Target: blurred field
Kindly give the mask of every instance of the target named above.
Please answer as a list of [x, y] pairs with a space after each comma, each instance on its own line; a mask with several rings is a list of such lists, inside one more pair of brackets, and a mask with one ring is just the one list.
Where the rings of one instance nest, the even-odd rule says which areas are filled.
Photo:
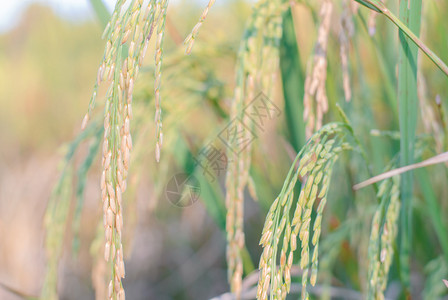
[[[25, 294], [39, 295], [45, 270], [45, 253], [43, 247], [44, 235], [42, 221], [46, 205], [58, 175], [61, 145], [71, 139], [78, 129], [79, 117], [85, 108], [85, 99], [89, 97], [92, 79], [95, 73], [97, 57], [101, 54], [102, 42], [98, 39], [101, 29], [94, 23], [77, 25], [60, 19], [47, 7], [32, 5], [27, 10], [18, 26], [0, 37], [0, 139], [2, 146], [0, 150], [0, 229], [3, 239], [0, 245], [0, 282]], [[0, 287], [0, 299], [19, 299], [4, 289]]]
[[[0, 284], [0, 299], [22, 299], [6, 289], [11, 288], [21, 295], [39, 296], [46, 270], [44, 243], [43, 218], [47, 202], [60, 173], [60, 164], [65, 150], [64, 145], [80, 132], [80, 125], [90, 97], [99, 61], [103, 50], [102, 31], [98, 22], [90, 22], [79, 24], [62, 20], [47, 7], [32, 4], [27, 10], [18, 26], [0, 37], [0, 140], [2, 144], [0, 151], [0, 231], [2, 238], [0, 245]], [[131, 257], [127, 263], [127, 299], [170, 299], [174, 297], [197, 299], [217, 295], [227, 290], [224, 260], [225, 240], [199, 203], [192, 208], [181, 210], [162, 200], [160, 211], [165, 211], [172, 215], [167, 225], [164, 217], [151, 214], [158, 202], [155, 198], [147, 177], [137, 190], [138, 220], [135, 233], [130, 233], [134, 238]], [[59, 270], [59, 287], [60, 299], [94, 299], [91, 281], [92, 258], [89, 253], [89, 244], [95, 236], [94, 224], [100, 217], [98, 171], [94, 171], [88, 179], [80, 233], [82, 246], [78, 258], [73, 258], [71, 252], [71, 236], [67, 236]], [[167, 42], [170, 47], [187, 33], [200, 8], [184, 4], [181, 11], [189, 13], [173, 16], [172, 30]], [[244, 17], [248, 10], [247, 6], [236, 2], [231, 9], [235, 13], [232, 31], [241, 32]], [[210, 33], [204, 32], [203, 37], [224, 39], [229, 32], [228, 26]], [[82, 145], [77, 161], [83, 158], [87, 145]], [[240, 34], [229, 38], [237, 48]], [[230, 65], [226, 76], [231, 83], [233, 69]], [[228, 17], [215, 16], [215, 25]], [[178, 33], [174, 26], [186, 26]], [[149, 62], [153, 54], [148, 54]], [[167, 253], [166, 247], [173, 250]]]

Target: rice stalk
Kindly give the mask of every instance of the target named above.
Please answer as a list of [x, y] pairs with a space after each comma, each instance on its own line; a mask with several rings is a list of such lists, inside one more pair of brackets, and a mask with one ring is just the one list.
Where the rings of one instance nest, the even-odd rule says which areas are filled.
[[328, 101], [325, 87], [327, 75], [327, 51], [328, 39], [333, 8], [333, 2], [329, 0], [324, 0], [321, 2], [320, 13], [320, 18], [321, 22], [319, 26], [317, 39], [312, 60], [309, 66], [305, 82], [304, 105], [303, 117], [306, 122], [306, 137], [308, 138], [312, 135], [314, 131], [319, 130], [322, 126], [323, 115], [328, 111]]
[[[266, 299], [269, 292], [271, 299], [284, 299], [291, 289], [291, 278], [290, 274], [295, 252], [300, 245], [301, 252], [299, 264], [303, 271], [302, 278], [302, 299], [308, 299], [307, 287], [309, 275], [311, 285], [315, 285], [317, 278], [319, 242], [321, 230], [322, 215], [326, 204], [333, 165], [342, 151], [352, 149], [346, 139], [351, 133], [350, 127], [343, 123], [330, 123], [314, 134], [296, 157], [285, 180], [282, 190], [272, 205], [267, 215], [260, 242], [263, 248], [263, 252], [260, 258], [259, 267], [261, 271], [257, 291], [257, 299]], [[295, 200], [294, 189], [299, 179], [302, 187], [297, 200]], [[312, 225], [311, 215], [314, 209], [317, 215]], [[290, 219], [292, 205], [296, 201], [292, 219]], [[298, 169], [294, 169], [298, 162]], [[279, 257], [279, 264], [276, 262]]]
[[[448, 67], [443, 60], [442, 60], [420, 39], [418, 37], [409, 26], [402, 21], [387, 8], [383, 3], [378, 0], [354, 0], [357, 2], [365, 6], [370, 9], [382, 14], [385, 16], [400, 29], [400, 34], [404, 35], [426, 54], [425, 55], [443, 72], [443, 73], [448, 76]], [[406, 10], [407, 8], [407, 2], [406, 4]]]

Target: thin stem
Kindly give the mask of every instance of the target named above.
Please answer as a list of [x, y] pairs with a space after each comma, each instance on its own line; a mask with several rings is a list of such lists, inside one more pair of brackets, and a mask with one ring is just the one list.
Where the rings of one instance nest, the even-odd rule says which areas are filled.
[[390, 20], [409, 38], [435, 63], [438, 68], [448, 76], [448, 66], [425, 44], [415, 35], [411, 29], [396, 16], [381, 2], [377, 0], [354, 0], [357, 2], [365, 6], [386, 16]]

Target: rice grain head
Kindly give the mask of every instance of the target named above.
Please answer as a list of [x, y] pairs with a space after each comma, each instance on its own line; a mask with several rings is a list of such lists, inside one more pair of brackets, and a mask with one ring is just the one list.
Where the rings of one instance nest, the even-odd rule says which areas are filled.
[[125, 299], [125, 294], [121, 280], [125, 275], [122, 239], [123, 221], [123, 194], [127, 187], [127, 179], [130, 163], [130, 154], [132, 150], [131, 122], [132, 118], [132, 101], [134, 86], [150, 40], [155, 29], [157, 35], [155, 61], [155, 91], [156, 117], [156, 157], [158, 162], [163, 139], [160, 102], [162, 47], [168, 1], [161, 1], [151, 0], [144, 5], [144, 0], [118, 0], [110, 20], [102, 36], [107, 39], [103, 58], [98, 69], [97, 78], [87, 113], [82, 122], [82, 127], [85, 128], [93, 110], [99, 85], [103, 82], [108, 82], [109, 87], [106, 94], [104, 121], [103, 154], [102, 159], [103, 171], [100, 183], [103, 206], [103, 221], [105, 241], [104, 252], [104, 259], [109, 262], [111, 273], [109, 283], [109, 298], [118, 299]]
[[202, 14], [199, 20], [185, 40], [184, 43], [186, 46], [186, 54], [191, 54], [191, 51], [193, 47], [195, 41], [199, 33], [199, 30], [205, 20], [207, 16], [209, 11], [215, 2], [215, 0], [209, 0], [207, 7], [203, 10]]
[[[303, 270], [302, 279], [302, 299], [307, 299], [308, 274], [310, 274], [310, 284], [315, 285], [317, 278], [319, 241], [323, 211], [325, 207], [332, 169], [335, 162], [342, 151], [351, 149], [345, 138], [351, 134], [346, 124], [338, 123], [333, 123], [325, 126], [319, 131], [313, 135], [297, 156], [286, 178], [281, 192], [272, 205], [266, 219], [260, 243], [264, 249], [260, 261], [259, 267], [261, 271], [257, 291], [257, 298], [261, 299], [269, 293], [269, 288], [274, 299], [284, 299], [290, 291], [291, 283], [291, 270], [294, 254], [300, 244], [301, 254], [300, 265]], [[302, 181], [300, 195], [295, 199], [293, 192], [298, 181]], [[311, 224], [311, 217], [315, 204], [317, 204], [317, 215], [313, 224]], [[276, 265], [280, 239], [282, 242], [279, 265]], [[289, 219], [294, 200], [296, 202], [292, 220]], [[276, 292], [275, 288], [280, 288], [281, 292]], [[298, 162], [298, 168], [294, 169]]]
[[384, 299], [384, 294], [387, 284], [388, 275], [394, 253], [393, 247], [398, 231], [397, 223], [400, 209], [400, 200], [399, 196], [400, 188], [400, 177], [396, 176], [382, 182], [377, 196], [381, 201], [374, 215], [373, 219], [368, 251], [369, 264], [368, 299]]

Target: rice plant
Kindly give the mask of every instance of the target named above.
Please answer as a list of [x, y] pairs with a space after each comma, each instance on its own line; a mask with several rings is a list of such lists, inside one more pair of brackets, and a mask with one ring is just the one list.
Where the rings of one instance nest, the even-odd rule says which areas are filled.
[[[184, 42], [165, 45], [169, 29], [169, 0], [118, 0], [104, 31], [105, 47], [87, 113], [82, 122], [82, 132], [70, 145], [60, 180], [48, 207], [45, 222], [47, 230], [48, 268], [41, 299], [56, 299], [57, 264], [66, 228], [72, 228], [74, 251], [80, 247], [78, 236], [86, 173], [93, 166], [96, 154], [101, 153], [101, 177], [98, 181], [101, 192], [103, 218], [91, 247], [94, 264], [92, 277], [97, 299], [124, 299], [126, 247], [134, 237], [125, 229], [129, 211], [136, 210], [135, 195], [124, 193], [137, 184], [129, 178], [144, 172], [143, 162], [153, 151], [158, 167], [152, 170], [155, 199], [162, 193], [173, 164], [182, 167], [186, 174], [197, 176], [204, 192], [200, 199], [208, 213], [226, 237], [226, 255], [227, 281], [232, 299], [286, 299], [288, 294], [299, 293], [301, 299], [361, 298], [380, 299], [420, 297], [435, 299], [448, 293], [441, 280], [448, 278], [447, 264], [448, 254], [446, 190], [446, 156], [435, 156], [446, 150], [447, 142], [445, 113], [446, 83], [446, 47], [434, 44], [434, 50], [425, 43], [428, 36], [418, 37], [425, 20], [435, 26], [445, 26], [436, 6], [447, 8], [446, 4], [424, 3], [420, 0], [402, 1], [398, 4], [376, 0], [334, 1], [330, 0], [310, 1], [260, 0], [255, 2], [246, 18], [241, 40], [227, 50], [221, 43], [213, 44], [207, 22], [213, 9], [219, 13], [222, 3], [209, 1], [195, 25], [187, 30]], [[184, 115], [204, 106], [213, 107], [211, 125], [235, 124], [226, 151], [228, 162], [225, 178], [207, 179], [201, 165], [190, 161], [203, 152], [191, 140], [206, 145], [223, 131], [202, 132], [196, 129], [186, 133]], [[212, 65], [210, 73], [224, 67], [210, 62], [217, 58], [229, 61], [235, 58], [232, 83], [215, 97], [210, 95], [209, 77], [192, 73]], [[275, 108], [256, 108], [256, 116], [263, 122], [275, 122], [269, 113], [275, 110], [280, 119], [274, 125], [274, 137], [263, 137], [266, 130], [257, 123], [248, 108], [259, 95], [264, 95]], [[255, 199], [258, 208], [259, 244], [253, 243], [248, 231], [247, 212], [248, 198]], [[81, 141], [91, 139], [87, 156], [76, 172], [73, 157]], [[78, 179], [73, 223], [67, 226], [72, 176]], [[144, 59], [153, 39], [154, 62], [148, 65]], [[416, 274], [426, 281], [420, 290], [413, 289]], [[403, 167], [358, 185], [384, 170]], [[98, 17], [105, 19], [100, 0], [96, 2]], [[104, 106], [103, 115], [95, 112], [96, 101]], [[396, 45], [400, 51], [390, 51], [390, 45]], [[106, 85], [105, 95], [100, 95], [102, 85]], [[154, 132], [154, 138], [148, 137], [147, 131]], [[413, 169], [431, 165], [431, 169]], [[430, 98], [438, 94], [437, 102]]]

